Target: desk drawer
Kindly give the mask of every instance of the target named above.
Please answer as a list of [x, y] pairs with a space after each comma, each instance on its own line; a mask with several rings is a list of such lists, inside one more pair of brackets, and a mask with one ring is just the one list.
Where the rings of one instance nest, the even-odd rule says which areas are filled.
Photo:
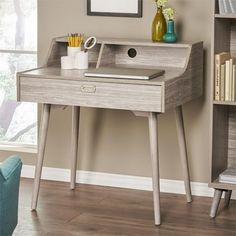
[[77, 106], [94, 107], [102, 108], [121, 109], [128, 110], [147, 111], [162, 112], [162, 86], [135, 85], [133, 84], [112, 83], [88, 82], [67, 80], [51, 79], [45, 79], [24, 77], [20, 77], [19, 82], [19, 89], [18, 100], [20, 101], [42, 103]]

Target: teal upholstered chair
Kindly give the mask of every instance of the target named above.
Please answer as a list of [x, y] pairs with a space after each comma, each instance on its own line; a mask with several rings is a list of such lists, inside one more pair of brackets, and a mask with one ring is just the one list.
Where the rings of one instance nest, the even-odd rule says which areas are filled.
[[17, 224], [18, 218], [18, 200], [19, 190], [20, 176], [22, 165], [21, 159], [17, 156], [11, 156], [0, 165], [0, 236], [8, 236], [12, 235], [15, 228]]

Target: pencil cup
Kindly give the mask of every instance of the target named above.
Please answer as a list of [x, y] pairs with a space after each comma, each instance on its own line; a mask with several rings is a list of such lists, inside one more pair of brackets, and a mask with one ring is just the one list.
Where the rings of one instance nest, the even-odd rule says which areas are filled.
[[74, 58], [72, 57], [67, 56], [63, 56], [62, 58], [61, 56], [61, 69], [65, 69], [69, 70], [70, 69], [74, 69]]
[[88, 69], [88, 52], [80, 51], [82, 52], [78, 52], [75, 57], [74, 65], [75, 69]]
[[70, 57], [75, 57], [77, 53], [81, 51], [81, 47], [67, 47], [67, 55]]

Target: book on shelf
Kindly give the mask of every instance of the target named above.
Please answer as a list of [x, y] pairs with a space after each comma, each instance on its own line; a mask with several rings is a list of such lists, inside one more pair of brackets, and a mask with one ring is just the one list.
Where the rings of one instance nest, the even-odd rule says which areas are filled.
[[236, 68], [235, 61], [230, 55], [230, 53], [224, 52], [223, 53], [217, 54], [215, 56], [215, 82], [214, 97], [215, 101], [235, 101], [236, 99]]
[[236, 88], [236, 65], [233, 65], [232, 74], [232, 81], [231, 79], [232, 83], [231, 87], [232, 86], [231, 94], [232, 92], [231, 96], [231, 100], [234, 101], [236, 100], [236, 95], [235, 97], [236, 93], [236, 90], [235, 92]]
[[235, 76], [235, 73], [233, 71], [234, 62], [232, 58], [225, 62], [225, 100], [223, 101], [234, 101], [234, 97], [233, 96], [235, 88], [233, 85], [235, 84], [234, 80], [236, 79], [234, 76]]
[[219, 182], [232, 184], [236, 184], [236, 168], [234, 168], [232, 167], [227, 169], [219, 175]]
[[225, 65], [223, 64], [221, 65], [220, 65], [221, 67], [221, 69], [220, 74], [221, 72], [220, 78], [220, 82], [219, 80], [220, 86], [220, 92], [219, 90], [220, 94], [220, 101], [224, 101], [225, 99]]
[[230, 60], [231, 58], [230, 54], [226, 52], [221, 52], [223, 53], [217, 54], [215, 56], [215, 99], [216, 101], [220, 101], [220, 88], [221, 88], [220, 84], [224, 84], [224, 82], [220, 80], [222, 79], [223, 81], [222, 69], [225, 70], [223, 67], [223, 65], [225, 69], [225, 65], [226, 61]]
[[235, 14], [236, 12], [236, 0], [218, 0], [219, 9], [219, 13], [222, 14]]

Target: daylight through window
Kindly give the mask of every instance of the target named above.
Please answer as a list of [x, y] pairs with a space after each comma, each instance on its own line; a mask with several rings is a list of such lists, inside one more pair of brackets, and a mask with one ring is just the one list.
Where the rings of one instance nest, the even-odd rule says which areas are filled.
[[16, 72], [36, 67], [37, 65], [37, 0], [0, 0], [0, 144], [37, 144], [37, 105], [30, 103], [16, 103]]

